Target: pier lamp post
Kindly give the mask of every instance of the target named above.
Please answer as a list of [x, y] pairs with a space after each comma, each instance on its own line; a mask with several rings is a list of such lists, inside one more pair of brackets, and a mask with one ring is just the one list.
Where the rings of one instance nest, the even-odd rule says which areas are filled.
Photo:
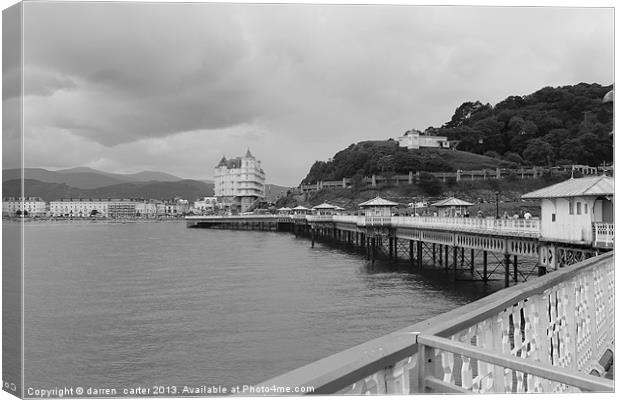
[[498, 191], [495, 192], [496, 202], [496, 219], [499, 219], [499, 196], [500, 192]]

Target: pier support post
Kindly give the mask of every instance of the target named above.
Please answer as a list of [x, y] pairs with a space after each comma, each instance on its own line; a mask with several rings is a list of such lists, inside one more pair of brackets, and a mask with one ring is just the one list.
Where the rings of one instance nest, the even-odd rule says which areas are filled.
[[449, 265], [449, 252], [448, 245], [444, 245], [444, 257], [445, 269], [447, 272]]
[[453, 247], [453, 264], [454, 274], [454, 278], [456, 281], [457, 271], [458, 253], [458, 249], [455, 245], [455, 247]]
[[488, 280], [487, 271], [487, 252], [485, 249], [483, 252], [483, 282], [485, 282], [485, 284]]
[[[441, 267], [443, 264], [443, 245], [440, 244], [439, 247], [439, 266]], [[435, 264], [434, 262], [434, 266], [436, 266]]]
[[421, 270], [423, 269], [422, 257], [422, 244], [423, 244], [421, 240], [418, 240], [417, 243], [417, 257], [418, 269]]
[[376, 258], [376, 251], [377, 239], [374, 237], [372, 237], [371, 240], [371, 259], [374, 265], [374, 262]]
[[518, 262], [517, 255], [514, 255], [513, 259], [514, 277], [513, 276], [514, 282], [516, 282], [518, 281]]
[[388, 243], [389, 251], [389, 259], [393, 259], [394, 245], [394, 238], [390, 237], [388, 239], [389, 245]]
[[433, 267], [436, 263], [436, 245], [434, 242], [432, 245], [432, 261]]
[[398, 238], [396, 237], [394, 237], [394, 260], [397, 260], [398, 258]]
[[413, 240], [409, 240], [409, 259], [411, 264], [413, 264], [414, 260], [413, 250], [414, 244]]
[[510, 275], [510, 255], [506, 253], [504, 256], [505, 280], [505, 287], [509, 287]]
[[311, 247], [314, 248], [315, 244], [315, 235], [316, 237], [315, 229], [311, 229]]
[[471, 249], [470, 255], [470, 259], [471, 263], [470, 264], [470, 271], [473, 275], [475, 267], [474, 264], [475, 254], [475, 250], [473, 249]]
[[465, 267], [464, 266], [464, 247], [462, 247], [461, 250], [461, 268]]

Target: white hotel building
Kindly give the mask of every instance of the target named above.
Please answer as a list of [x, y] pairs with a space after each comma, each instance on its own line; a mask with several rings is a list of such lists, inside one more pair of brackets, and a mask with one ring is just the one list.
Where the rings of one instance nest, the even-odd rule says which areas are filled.
[[215, 195], [219, 203], [232, 208], [236, 208], [243, 212], [247, 210], [257, 200], [265, 198], [265, 174], [261, 167], [261, 163], [252, 155], [248, 149], [244, 157], [238, 157], [231, 159], [227, 159], [224, 156], [215, 168], [214, 175], [214, 187]]

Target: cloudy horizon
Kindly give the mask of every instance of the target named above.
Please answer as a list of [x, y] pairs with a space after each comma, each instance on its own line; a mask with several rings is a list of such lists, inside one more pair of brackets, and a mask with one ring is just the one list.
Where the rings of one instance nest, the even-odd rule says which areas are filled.
[[[457, 107], [468, 100], [494, 104], [512, 95], [527, 95], [543, 87], [586, 83], [614, 84], [614, 16], [612, 8], [557, 8], [311, 5], [160, 3], [34, 3], [24, 3], [24, 126], [25, 166], [58, 169], [82, 166], [123, 174], [152, 169], [191, 179], [212, 179], [213, 168], [222, 156], [242, 156], [248, 148], [262, 163], [269, 183], [296, 187], [316, 160], [326, 160], [350, 144], [365, 140], [395, 138], [411, 128], [423, 130], [449, 121]], [[16, 132], [5, 129], [5, 141], [17, 140]], [[3, 102], [16, 102], [19, 92], [5, 95]], [[5, 86], [10, 72], [5, 66]]]

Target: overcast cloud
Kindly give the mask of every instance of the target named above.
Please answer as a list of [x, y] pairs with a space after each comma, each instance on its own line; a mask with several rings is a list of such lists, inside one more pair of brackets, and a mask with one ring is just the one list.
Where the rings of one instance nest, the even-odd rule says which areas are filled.
[[[83, 165], [112, 172], [164, 171], [188, 178], [209, 179], [220, 157], [242, 155], [248, 146], [263, 163], [268, 182], [296, 186], [315, 160], [325, 160], [341, 149], [360, 140], [394, 138], [410, 128], [423, 129], [444, 124], [462, 102], [478, 100], [494, 104], [510, 95], [526, 95], [542, 87], [596, 82], [605, 85], [613, 83], [613, 9], [574, 8], [501, 8], [457, 7], [114, 3], [26, 3], [24, 16], [25, 166], [55, 169]], [[9, 94], [2, 101], [16, 102]]]

